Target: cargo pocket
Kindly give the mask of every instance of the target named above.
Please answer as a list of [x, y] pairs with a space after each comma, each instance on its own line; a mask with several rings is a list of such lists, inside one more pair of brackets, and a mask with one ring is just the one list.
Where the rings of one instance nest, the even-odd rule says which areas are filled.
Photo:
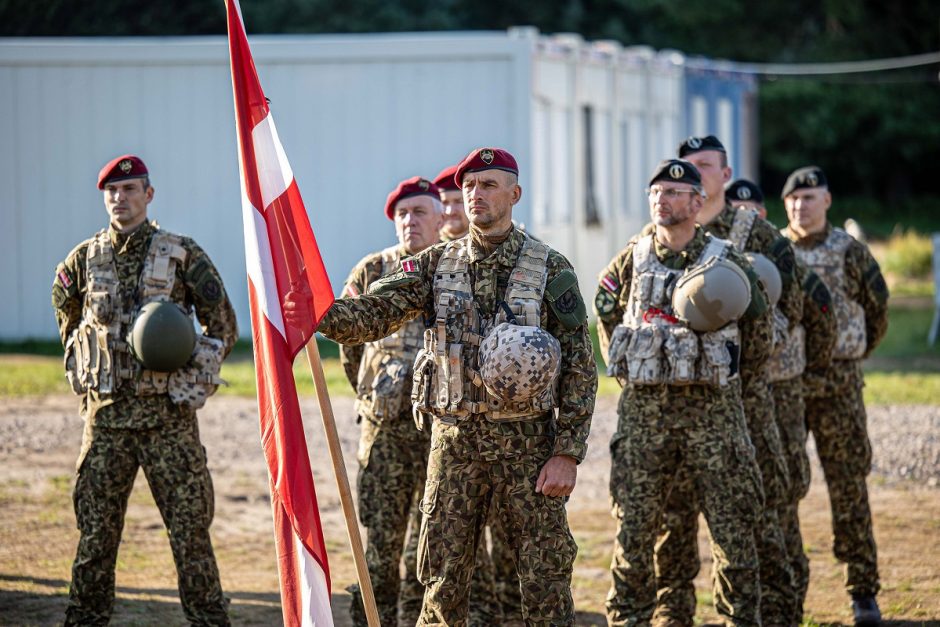
[[417, 573], [419, 581], [426, 586], [442, 580], [443, 572], [442, 543], [444, 539], [439, 530], [440, 524], [437, 504], [440, 481], [429, 479], [426, 484], [424, 495], [420, 504], [419, 508], [423, 515], [421, 523], [417, 555]]

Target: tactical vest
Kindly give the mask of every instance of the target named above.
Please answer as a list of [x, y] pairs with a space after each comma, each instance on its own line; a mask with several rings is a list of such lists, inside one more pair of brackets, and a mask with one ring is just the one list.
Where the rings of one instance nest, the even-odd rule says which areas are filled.
[[[490, 318], [483, 318], [474, 299], [470, 278], [469, 255], [469, 237], [447, 243], [436, 269], [433, 288], [436, 318], [433, 326], [424, 331], [423, 346], [417, 357], [413, 381], [412, 400], [415, 411], [434, 415], [446, 421], [481, 413], [491, 420], [510, 420], [541, 415], [557, 406], [557, 379], [543, 394], [524, 402], [513, 403], [500, 400], [486, 390], [479, 372], [479, 346], [490, 331], [510, 317], [501, 306]], [[505, 305], [519, 325], [541, 327], [541, 306], [547, 278], [548, 246], [526, 235], [521, 250], [510, 276], [504, 299]]]
[[[789, 329], [789, 321], [780, 309], [778, 304], [773, 307], [772, 319], [774, 350], [767, 364], [768, 377], [770, 381], [786, 380], [802, 374], [805, 367], [805, 332], [800, 323]], [[729, 239], [737, 251], [744, 252], [754, 224], [759, 216], [757, 210], [749, 208], [740, 208], [736, 211], [729, 235]]]
[[126, 338], [141, 306], [153, 301], [171, 301], [178, 265], [185, 262], [187, 255], [180, 236], [156, 228], [153, 235], [140, 276], [135, 299], [123, 298], [111, 241], [107, 230], [99, 231], [89, 244], [86, 254], [86, 271], [87, 281], [82, 318], [66, 342], [65, 361], [67, 378], [76, 394], [84, 394], [94, 389], [100, 396], [112, 395], [120, 388], [130, 388], [138, 397], [167, 393], [175, 403], [198, 409], [223, 381], [218, 376], [224, 352], [223, 341], [202, 335], [198, 336], [191, 364], [171, 373], [147, 370], [131, 355]]
[[866, 353], [867, 341], [864, 310], [861, 304], [849, 298], [845, 282], [845, 254], [854, 239], [842, 229], [834, 228], [823, 244], [811, 249], [794, 246], [797, 257], [818, 274], [829, 290], [832, 296], [832, 303], [838, 326], [838, 336], [832, 359], [845, 360], [860, 359]]
[[693, 265], [684, 270], [673, 270], [660, 263], [654, 252], [654, 235], [650, 234], [640, 239], [633, 248], [633, 272], [627, 306], [622, 323], [615, 328], [610, 341], [608, 374], [633, 385], [682, 385], [703, 384], [722, 387], [738, 377], [738, 364], [740, 349], [740, 338], [737, 322], [731, 322], [717, 331], [696, 332], [676, 317], [672, 308], [672, 294], [678, 278], [715, 257], [724, 258], [730, 248], [730, 243], [709, 235], [704, 249]]
[[[412, 370], [418, 352], [423, 345], [424, 321], [418, 318], [408, 322], [398, 330], [385, 338], [366, 344], [358, 374], [356, 409], [358, 414], [380, 422], [386, 418], [395, 418], [407, 405], [404, 400], [410, 397]], [[397, 270], [400, 261], [399, 246], [393, 246], [381, 251], [382, 277]]]

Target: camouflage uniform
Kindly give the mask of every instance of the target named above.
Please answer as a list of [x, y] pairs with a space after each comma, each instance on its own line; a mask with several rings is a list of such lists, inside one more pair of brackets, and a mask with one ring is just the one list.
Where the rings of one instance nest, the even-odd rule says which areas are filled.
[[[566, 523], [565, 499], [535, 493], [535, 482], [544, 463], [554, 455], [568, 455], [579, 461], [583, 459], [596, 390], [596, 370], [582, 301], [568, 261], [548, 248], [547, 285], [541, 305], [541, 326], [559, 340], [561, 347], [561, 372], [558, 382], [559, 412], [544, 411], [518, 420], [497, 420], [488, 413], [434, 418], [427, 481], [421, 507], [423, 514], [417, 571], [427, 587], [419, 625], [466, 625], [471, 574], [482, 529], [491, 511], [505, 529], [517, 565], [527, 623], [536, 625], [573, 624], [575, 614], [569, 586], [577, 548]], [[318, 330], [342, 343], [358, 343], [383, 337], [420, 313], [433, 320], [436, 314], [434, 293], [435, 275], [448, 244], [439, 244], [417, 254], [401, 271], [374, 284], [368, 295], [336, 301]], [[484, 321], [494, 317], [527, 236], [513, 228], [504, 239], [483, 239], [472, 229], [466, 244], [473, 302]]]
[[[788, 228], [784, 234], [794, 242], [797, 255], [825, 281], [831, 295], [839, 332], [831, 366], [821, 371], [808, 369], [803, 378], [808, 429], [813, 435], [828, 487], [832, 511], [835, 557], [846, 564], [846, 589], [852, 596], [875, 596], [880, 588], [866, 479], [871, 467], [871, 449], [867, 431], [867, 421], [862, 394], [863, 380], [861, 362], [875, 349], [887, 330], [887, 310], [888, 290], [878, 265], [865, 245], [827, 223], [823, 231], [801, 238]], [[834, 267], [820, 261], [820, 252], [828, 245], [840, 251], [840, 263]]]
[[[128, 498], [138, 471], [142, 467], [167, 528], [178, 573], [178, 583], [184, 614], [193, 624], [229, 624], [209, 532], [214, 509], [214, 494], [194, 410], [174, 403], [167, 394], [138, 395], [131, 381], [119, 380], [113, 394], [90, 390], [82, 397], [81, 410], [85, 425], [74, 493], [76, 519], [81, 535], [73, 568], [66, 624], [107, 624], [113, 607], [115, 564]], [[189, 238], [180, 238], [186, 261], [177, 264], [171, 300], [193, 309], [206, 335], [222, 341], [226, 355], [237, 339], [235, 315], [216, 270], [206, 254]], [[75, 248], [57, 268], [51, 295], [62, 341], [65, 346], [82, 318], [88, 280], [86, 253], [92, 240], [87, 240]], [[122, 302], [139, 303], [138, 283], [157, 225], [146, 222], [129, 234], [108, 230]]]
[[[654, 573], [654, 550], [667, 498], [681, 469], [687, 473], [709, 525], [715, 558], [715, 597], [717, 609], [730, 624], [759, 625], [760, 598], [758, 563], [752, 530], [760, 517], [764, 493], [742, 408], [739, 381], [734, 379], [722, 388], [701, 383], [689, 385], [625, 385], [618, 408], [618, 428], [611, 442], [612, 466], [610, 486], [614, 515], [620, 520], [612, 564], [613, 584], [607, 599], [608, 622], [612, 625], [641, 625], [650, 623], [656, 604], [656, 583]], [[613, 331], [630, 305], [630, 288], [634, 272], [633, 252], [637, 242], [632, 242], [610, 263], [602, 275], [595, 299], [599, 336], [606, 355]], [[746, 270], [752, 285], [752, 303], [739, 323], [741, 352], [740, 371], [757, 369], [768, 359], [772, 341], [770, 314], [753, 270], [740, 254], [731, 249], [727, 258]], [[674, 252], [654, 241], [655, 258], [667, 268], [678, 270], [694, 265], [709, 239], [702, 227], [697, 227], [695, 236], [682, 252]]]
[[803, 396], [802, 373], [806, 371], [817, 372], [826, 369], [830, 363], [837, 332], [830, 294], [821, 279], [797, 259], [796, 276], [803, 289], [803, 313], [798, 329], [791, 337], [791, 344], [775, 347], [770, 366], [770, 379], [773, 392], [776, 418], [788, 466], [791, 487], [787, 501], [780, 509], [779, 517], [790, 564], [793, 571], [796, 600], [791, 624], [802, 623], [803, 606], [809, 582], [809, 562], [804, 552], [798, 514], [799, 501], [807, 494], [810, 483], [810, 463], [806, 448], [805, 404]]
[[[417, 539], [413, 551], [403, 550], [409, 519], [412, 526], [412, 536], [416, 536], [421, 517], [417, 506], [422, 496], [430, 444], [430, 432], [416, 429], [411, 410], [411, 369], [400, 375], [399, 408], [388, 415], [378, 415], [368, 403], [360, 403], [361, 440], [359, 445], [358, 504], [360, 521], [369, 530], [366, 558], [382, 625], [398, 625], [398, 612], [405, 623], [414, 624], [419, 616], [424, 590], [416, 575]], [[400, 245], [367, 256], [356, 265], [346, 282], [343, 295], [352, 296], [367, 292], [369, 286], [388, 272], [400, 268], [401, 259], [408, 256]], [[492, 571], [485, 547], [481, 546], [479, 567], [475, 569], [472, 592], [471, 625], [491, 625], [500, 621], [493, 588]], [[348, 380], [357, 394], [368, 395], [372, 389], [362, 389], [365, 349], [363, 344], [344, 345], [340, 349], [340, 358]], [[367, 624], [358, 587], [354, 586], [351, 608], [354, 624], [362, 626]], [[401, 357], [413, 365], [414, 355], [403, 348]], [[423, 320], [413, 320], [405, 325], [418, 325], [418, 338], [423, 331]], [[404, 555], [406, 579], [400, 579], [399, 565]]]
[[[786, 502], [789, 491], [789, 475], [780, 436], [774, 415], [774, 404], [765, 369], [742, 368], [742, 396], [750, 437], [755, 448], [766, 499], [762, 517], [756, 529], [758, 553], [761, 565], [762, 619], [765, 624], [786, 624], [796, 602], [792, 570], [787, 563], [785, 543], [777, 512]], [[694, 580], [700, 568], [697, 541], [699, 507], [695, 487], [687, 472], [681, 470], [666, 507], [663, 529], [660, 534], [656, 551], [658, 603], [656, 618], [664, 620], [669, 619], [691, 626], [696, 603]], [[802, 297], [799, 283], [794, 277], [794, 253], [788, 241], [780, 236], [774, 227], [754, 214], [753, 221], [743, 220], [752, 210], [737, 210], [727, 201], [724, 210], [703, 228], [718, 238], [731, 240], [739, 251], [760, 253], [772, 261], [780, 272], [783, 289], [777, 308], [783, 317], [783, 324], [792, 327], [802, 316]]]

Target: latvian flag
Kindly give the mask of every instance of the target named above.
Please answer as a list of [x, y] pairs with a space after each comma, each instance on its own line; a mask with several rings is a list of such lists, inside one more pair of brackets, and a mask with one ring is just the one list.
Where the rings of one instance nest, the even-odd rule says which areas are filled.
[[[246, 256], [262, 445], [268, 465], [284, 624], [290, 626], [332, 626], [330, 574], [320, 522], [315, 491], [292, 370], [293, 359], [313, 335], [316, 327], [333, 302], [333, 293], [294, 176], [281, 145], [253, 63], [237, 0], [226, 0], [227, 20], [239, 155]], [[281, 310], [286, 293], [292, 290], [313, 296], [313, 317], [300, 326], [286, 324]]]

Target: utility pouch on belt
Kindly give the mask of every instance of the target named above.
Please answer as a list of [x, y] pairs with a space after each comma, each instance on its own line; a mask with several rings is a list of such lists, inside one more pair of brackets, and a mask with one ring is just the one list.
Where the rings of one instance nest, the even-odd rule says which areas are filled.
[[608, 349], [607, 370], [607, 375], [621, 379], [627, 379], [627, 369], [626, 362], [627, 350], [631, 334], [631, 329], [623, 324], [619, 324], [615, 327], [611, 336]]
[[627, 351], [628, 377], [629, 381], [635, 384], [658, 384], [663, 382], [661, 351], [663, 340], [663, 334], [658, 326], [644, 326], [635, 330], [630, 339]]
[[198, 335], [192, 359], [186, 366], [170, 374], [168, 384], [168, 394], [174, 403], [193, 409], [198, 409], [204, 406], [209, 396], [215, 393], [219, 384], [227, 384], [219, 375], [224, 353], [224, 344], [221, 340], [203, 335]]
[[84, 368], [79, 368], [83, 363], [82, 357], [77, 340], [79, 329], [75, 329], [68, 338], [66, 343], [64, 355], [64, 362], [66, 377], [70, 385], [73, 392], [78, 395], [82, 395], [86, 393], [88, 389]]
[[682, 326], [671, 326], [666, 328], [665, 353], [668, 365], [667, 383], [678, 385], [687, 385], [697, 382], [696, 366], [699, 350], [698, 336], [690, 328]]
[[722, 387], [727, 385], [729, 381], [737, 375], [738, 367], [739, 347], [734, 341], [736, 333], [730, 334], [722, 330], [713, 332], [703, 333], [701, 337], [702, 350], [704, 358], [701, 362], [701, 379], [711, 384]]

